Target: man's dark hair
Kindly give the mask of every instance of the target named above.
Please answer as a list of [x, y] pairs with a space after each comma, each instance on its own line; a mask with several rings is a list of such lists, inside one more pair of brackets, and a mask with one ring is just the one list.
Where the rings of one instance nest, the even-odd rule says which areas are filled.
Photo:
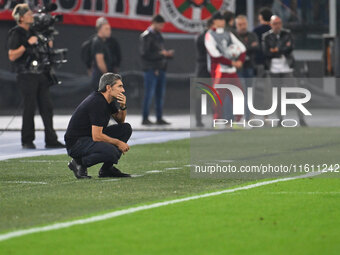
[[269, 22], [271, 18], [271, 17], [273, 14], [270, 8], [266, 7], [262, 8], [261, 8], [259, 12], [259, 15], [261, 15], [264, 21]]
[[153, 16], [152, 21], [152, 23], [165, 23], [165, 19], [160, 14], [156, 14], [158, 15]]
[[98, 91], [101, 92], [106, 92], [106, 87], [107, 85], [114, 86], [117, 81], [122, 79], [121, 75], [109, 72], [102, 75], [99, 82]]
[[217, 11], [218, 12], [215, 12], [211, 17], [212, 22], [214, 20], [220, 20], [224, 19], [223, 14], [222, 16], [221, 12]]
[[234, 19], [235, 19], [235, 14], [232, 12], [227, 10], [223, 13], [223, 17], [225, 20], [227, 25], [228, 24], [229, 24], [230, 21]]
[[213, 20], [211, 17], [207, 20], [206, 24], [206, 28], [209, 29], [213, 24]]

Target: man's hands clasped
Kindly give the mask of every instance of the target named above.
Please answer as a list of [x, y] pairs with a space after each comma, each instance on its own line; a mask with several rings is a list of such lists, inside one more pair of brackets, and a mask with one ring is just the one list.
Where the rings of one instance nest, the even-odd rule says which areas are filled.
[[124, 154], [130, 149], [129, 145], [127, 143], [120, 141], [119, 142], [117, 146], [120, 151]]

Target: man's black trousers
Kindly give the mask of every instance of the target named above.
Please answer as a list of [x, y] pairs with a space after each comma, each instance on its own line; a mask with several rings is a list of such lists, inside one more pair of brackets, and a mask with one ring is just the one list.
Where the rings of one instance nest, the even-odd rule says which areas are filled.
[[[77, 141], [71, 148], [67, 148], [68, 154], [70, 156], [83, 165], [83, 166], [90, 167], [99, 163], [104, 163], [102, 167], [104, 169], [110, 168], [113, 164], [117, 164], [120, 157], [122, 153], [117, 147], [111, 144], [104, 142], [94, 142], [92, 137], [80, 137]], [[132, 133], [132, 129], [130, 123], [118, 123], [120, 124], [110, 126], [104, 129], [103, 133], [110, 137], [115, 138], [124, 142], [127, 143]]]
[[27, 143], [31, 143], [35, 138], [35, 133], [34, 118], [36, 106], [38, 105], [39, 111], [43, 121], [45, 129], [45, 144], [57, 144], [57, 136], [53, 127], [53, 109], [50, 97], [49, 90], [49, 82], [47, 76], [44, 74], [35, 74], [27, 73], [25, 74], [18, 74], [17, 78], [19, 87], [22, 93], [23, 99], [23, 115], [21, 135], [22, 136], [21, 140], [23, 144]]

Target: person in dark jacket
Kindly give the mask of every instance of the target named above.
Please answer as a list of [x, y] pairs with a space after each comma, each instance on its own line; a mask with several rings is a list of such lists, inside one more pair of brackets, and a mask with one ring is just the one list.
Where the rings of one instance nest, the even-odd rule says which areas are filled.
[[[238, 74], [241, 79], [243, 83], [244, 88], [245, 98], [247, 98], [247, 89], [253, 86], [253, 79], [255, 71], [255, 55], [259, 47], [258, 39], [256, 34], [252, 32], [248, 31], [248, 21], [246, 16], [242, 15], [238, 15], [236, 18], [236, 35], [245, 46], [246, 48], [246, 58], [242, 68], [238, 70]], [[247, 122], [250, 118], [250, 112], [248, 108], [247, 100], [245, 100], [245, 118]]]
[[[269, 71], [271, 79], [271, 84], [277, 87], [291, 86], [295, 81], [293, 74], [294, 60], [293, 52], [294, 48], [294, 42], [293, 37], [290, 31], [282, 28], [282, 19], [274, 14], [271, 18], [271, 30], [263, 35], [263, 46], [264, 54], [266, 58], [266, 67]], [[277, 114], [281, 124], [282, 119], [281, 112], [281, 105], [280, 92], [279, 95], [279, 100]], [[299, 117], [301, 127], [302, 126], [306, 126], [302, 112], [298, 110], [297, 112]], [[269, 99], [270, 97], [266, 97]]]
[[201, 33], [196, 37], [195, 41], [197, 57], [196, 60], [196, 76], [198, 77], [205, 78], [209, 78], [211, 77], [207, 66], [207, 53], [208, 55], [205, 45], [205, 35], [208, 30], [212, 28], [213, 21], [214, 20], [210, 19], [207, 22], [207, 28]]
[[166, 83], [166, 71], [168, 58], [173, 57], [174, 51], [172, 50], [166, 50], [164, 46], [164, 40], [161, 34], [162, 29], [164, 28], [165, 20], [161, 15], [157, 15], [152, 18], [152, 23], [140, 36], [141, 45], [140, 49], [144, 74], [144, 91], [143, 116], [142, 125], [150, 125], [155, 124], [149, 120], [149, 111], [153, 96], [155, 95], [155, 98], [157, 125], [166, 125], [170, 124], [163, 119], [163, 106]]
[[257, 66], [257, 72], [258, 76], [262, 77], [264, 74], [265, 57], [262, 50], [261, 45], [262, 47], [262, 40], [263, 34], [267, 32], [271, 29], [270, 22], [271, 16], [273, 15], [271, 10], [269, 8], [265, 7], [261, 9], [259, 13], [258, 18], [260, 25], [256, 27], [253, 31], [257, 36], [259, 41], [260, 46], [258, 50], [255, 58], [255, 62]]
[[[266, 7], [260, 9], [258, 17], [258, 20], [260, 24], [255, 28], [253, 32], [257, 35], [259, 42], [260, 47], [259, 48], [256, 55], [255, 59], [256, 67], [256, 75], [258, 79], [264, 79], [262, 80], [257, 80], [258, 85], [259, 84], [265, 84], [264, 89], [265, 90], [269, 88], [271, 84], [266, 84], [269, 82], [267, 78], [267, 74], [265, 70], [265, 58], [262, 47], [263, 45], [262, 41], [263, 39], [263, 35], [271, 29], [270, 22], [271, 17], [273, 14], [270, 8]], [[264, 116], [265, 121], [268, 117], [269, 116]]]
[[[205, 35], [208, 30], [212, 27], [213, 21], [212, 19], [208, 19], [206, 26], [207, 28], [195, 38], [196, 54], [196, 68], [195, 73], [197, 78], [211, 78], [210, 74], [208, 70], [207, 61], [207, 53], [208, 55], [205, 45]], [[194, 98], [195, 104], [195, 108], [196, 126], [198, 127], [202, 127], [204, 126], [202, 122], [200, 104], [198, 103], [200, 99], [200, 94], [197, 89], [192, 88], [191, 91], [192, 93], [191, 98]]]
[[266, 69], [268, 69], [271, 74], [276, 73], [292, 74], [293, 70], [294, 59], [293, 54], [294, 44], [293, 37], [290, 31], [282, 28], [282, 21], [280, 17], [274, 15], [271, 19], [271, 25], [272, 29], [263, 35], [263, 50], [265, 55], [266, 61], [265, 60]]

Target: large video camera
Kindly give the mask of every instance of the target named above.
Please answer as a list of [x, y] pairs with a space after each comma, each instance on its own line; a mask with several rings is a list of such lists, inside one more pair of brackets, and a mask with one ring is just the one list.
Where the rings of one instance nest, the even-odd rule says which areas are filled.
[[53, 3], [50, 3], [39, 9], [34, 15], [34, 22], [31, 28], [34, 34], [38, 38], [38, 42], [33, 48], [31, 57], [28, 62], [29, 65], [28, 68], [31, 72], [43, 72], [47, 74], [51, 85], [61, 84], [61, 81], [58, 80], [54, 72], [53, 67], [59, 67], [63, 64], [67, 62], [67, 56], [66, 58], [67, 48], [59, 49], [54, 49], [49, 46], [49, 42], [53, 40], [55, 35], [58, 35], [58, 31], [55, 29], [54, 25], [63, 21], [63, 15], [54, 15], [50, 14], [57, 9], [57, 5]]

